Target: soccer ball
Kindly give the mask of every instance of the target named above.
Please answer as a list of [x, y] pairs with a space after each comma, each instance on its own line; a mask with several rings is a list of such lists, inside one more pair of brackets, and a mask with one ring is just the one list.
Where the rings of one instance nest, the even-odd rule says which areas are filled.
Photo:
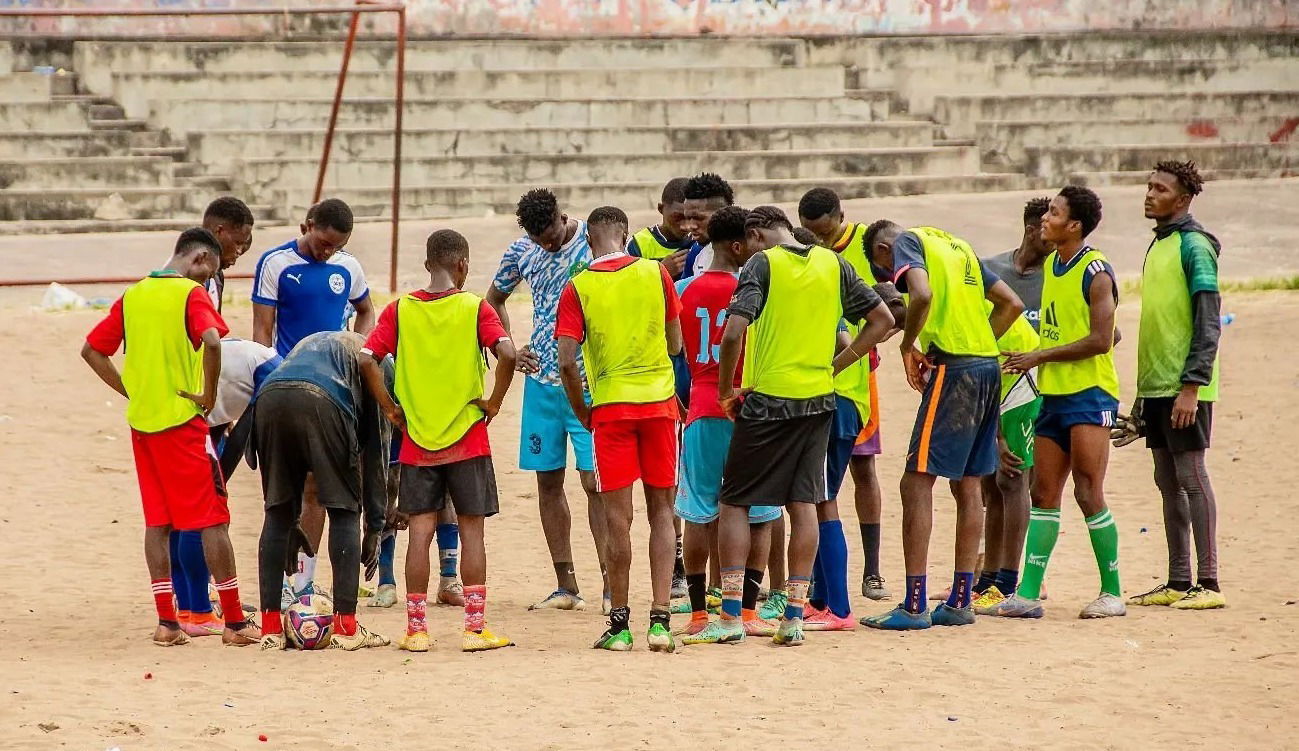
[[287, 642], [291, 647], [302, 650], [325, 649], [331, 641], [333, 617], [332, 612], [332, 603], [325, 598], [317, 596], [309, 596], [296, 601], [285, 610], [284, 615], [283, 631]]

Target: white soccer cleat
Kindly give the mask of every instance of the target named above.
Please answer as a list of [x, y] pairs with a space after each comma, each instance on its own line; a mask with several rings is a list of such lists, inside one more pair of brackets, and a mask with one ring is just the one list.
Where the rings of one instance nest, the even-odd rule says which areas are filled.
[[1117, 617], [1126, 615], [1126, 605], [1121, 597], [1106, 593], [1102, 593], [1098, 598], [1083, 608], [1078, 617], [1084, 619]]

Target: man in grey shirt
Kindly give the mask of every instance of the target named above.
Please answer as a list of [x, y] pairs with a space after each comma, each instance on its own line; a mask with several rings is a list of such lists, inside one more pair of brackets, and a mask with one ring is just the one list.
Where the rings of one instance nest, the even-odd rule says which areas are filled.
[[1026, 202], [1023, 213], [1023, 232], [1020, 247], [986, 259], [985, 264], [1001, 278], [1023, 301], [1025, 308], [1024, 314], [1037, 330], [1043, 283], [1043, 264], [1052, 249], [1041, 240], [1041, 221], [1049, 206], [1049, 198], [1039, 197]]

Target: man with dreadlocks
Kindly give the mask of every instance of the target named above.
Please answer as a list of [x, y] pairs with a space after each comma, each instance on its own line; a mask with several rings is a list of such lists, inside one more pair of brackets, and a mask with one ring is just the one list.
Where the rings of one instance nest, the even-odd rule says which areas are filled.
[[[1213, 402], [1217, 400], [1219, 376], [1220, 300], [1217, 269], [1221, 246], [1189, 213], [1191, 201], [1202, 191], [1202, 180], [1193, 162], [1159, 162], [1150, 175], [1144, 205], [1146, 217], [1157, 222], [1143, 268], [1142, 305], [1138, 345], [1137, 401], [1133, 406], [1128, 435], [1143, 433], [1153, 455], [1156, 484], [1162, 496], [1169, 565], [1168, 582], [1129, 600], [1133, 605], [1163, 605], [1190, 610], [1221, 608], [1227, 605], [1218, 585], [1216, 538], [1216, 500], [1204, 460], [1211, 435]], [[1192, 533], [1197, 560], [1197, 581], [1192, 587], [1191, 558]], [[1116, 446], [1131, 441], [1118, 436]]]

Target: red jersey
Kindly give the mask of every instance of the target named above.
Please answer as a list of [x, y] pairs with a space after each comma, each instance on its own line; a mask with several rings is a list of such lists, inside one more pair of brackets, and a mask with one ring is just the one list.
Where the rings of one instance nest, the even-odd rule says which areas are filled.
[[[689, 406], [685, 421], [687, 425], [700, 417], [726, 417], [718, 402], [719, 371], [718, 359], [727, 310], [738, 283], [738, 275], [731, 272], [709, 270], [677, 283], [683, 310], [681, 317], [683, 348], [691, 379]], [[734, 375], [734, 388], [740, 388], [743, 360], [742, 353]]]

